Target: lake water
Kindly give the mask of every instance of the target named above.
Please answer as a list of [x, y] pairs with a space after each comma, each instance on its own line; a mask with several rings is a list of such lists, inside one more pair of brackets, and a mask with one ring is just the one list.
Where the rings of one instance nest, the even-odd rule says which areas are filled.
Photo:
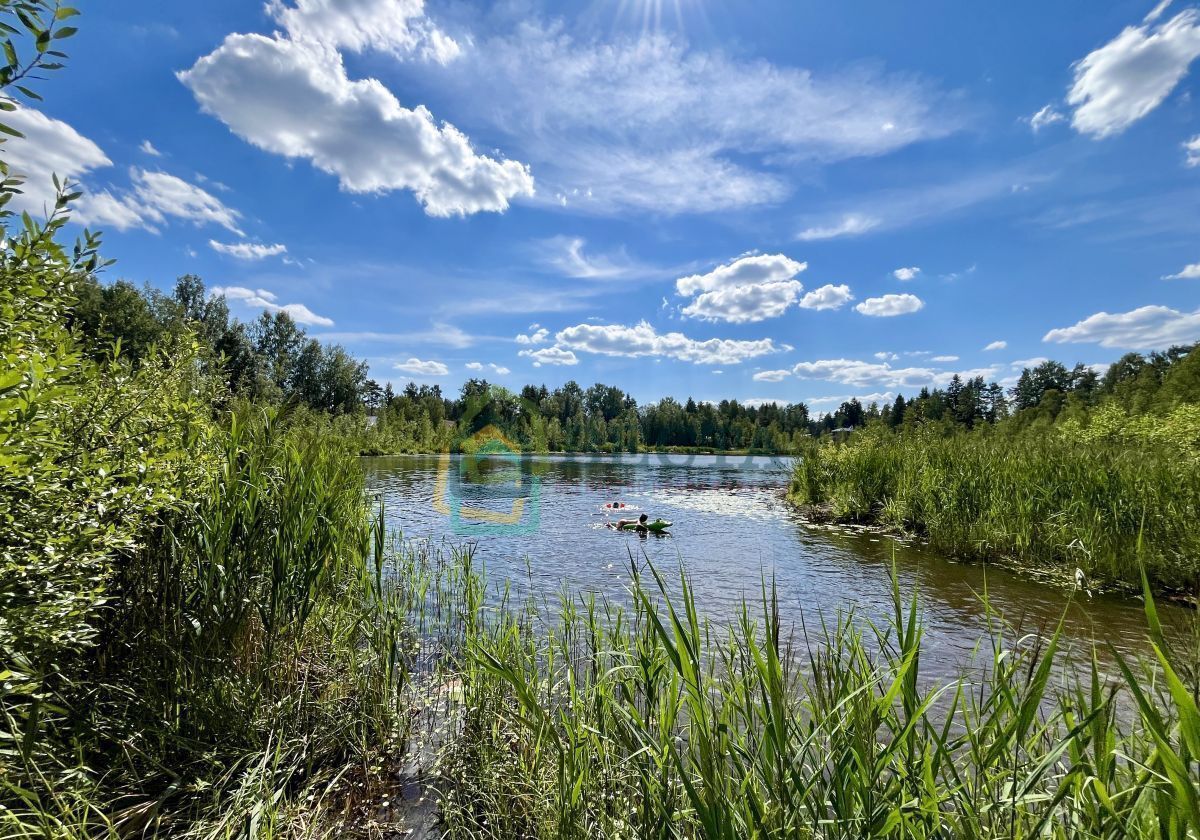
[[[369, 485], [384, 498], [390, 525], [408, 538], [474, 544], [493, 591], [505, 580], [519, 593], [554, 599], [560, 592], [590, 592], [627, 602], [631, 556], [648, 559], [669, 575], [681, 564], [690, 575], [702, 609], [713, 618], [731, 614], [743, 595], [756, 599], [763, 575], [775, 577], [784, 626], [853, 607], [860, 615], [881, 621], [891, 613], [889, 573], [894, 556], [903, 593], [909, 598], [915, 586], [927, 632], [922, 668], [931, 676], [956, 674], [987, 627], [980, 598], [985, 582], [992, 608], [1026, 631], [1052, 628], [1067, 609], [1065, 633], [1077, 654], [1086, 653], [1093, 639], [1109, 642], [1123, 652], [1144, 652], [1146, 632], [1141, 605], [1136, 600], [1107, 596], [1070, 598], [1070, 593], [994, 568], [950, 562], [928, 548], [877, 535], [808, 525], [782, 498], [790, 473], [789, 460], [759, 457], [630, 455], [626, 456], [538, 456], [510, 457], [418, 456], [365, 459]], [[606, 528], [608, 521], [642, 512], [673, 522], [667, 536], [645, 536]], [[614, 501], [626, 504], [628, 513], [608, 514], [603, 506]]]

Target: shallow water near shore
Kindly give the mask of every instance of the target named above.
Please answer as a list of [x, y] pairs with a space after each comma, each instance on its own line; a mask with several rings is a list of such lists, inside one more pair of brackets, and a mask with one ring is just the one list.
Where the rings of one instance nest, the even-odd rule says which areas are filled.
[[[1140, 654], [1147, 650], [1145, 618], [1139, 600], [1115, 595], [1088, 596], [1030, 580], [1006, 569], [952, 562], [927, 547], [856, 529], [814, 526], [806, 522], [783, 498], [790, 474], [790, 459], [741, 456], [453, 456], [364, 458], [369, 487], [385, 501], [389, 527], [402, 530], [405, 539], [475, 545], [475, 558], [485, 569], [492, 593], [508, 583], [514, 593], [556, 602], [559, 595], [592, 593], [619, 603], [628, 601], [631, 557], [649, 560], [669, 578], [681, 564], [691, 577], [699, 607], [714, 620], [732, 616], [743, 597], [756, 602], [763, 577], [775, 579], [783, 624], [799, 627], [852, 608], [861, 616], [883, 622], [892, 612], [889, 573], [894, 556], [902, 594], [908, 599], [915, 588], [927, 635], [921, 668], [928, 678], [957, 675], [988, 628], [982, 598], [985, 586], [992, 608], [1024, 632], [1051, 631], [1065, 612], [1064, 646], [1076, 656], [1089, 656], [1092, 641], [1111, 644], [1121, 653]], [[666, 536], [645, 536], [612, 530], [606, 524], [642, 513], [674, 523]], [[1182, 619], [1184, 610], [1163, 606], [1164, 618]], [[612, 513], [604, 508], [613, 502], [628, 506]]]

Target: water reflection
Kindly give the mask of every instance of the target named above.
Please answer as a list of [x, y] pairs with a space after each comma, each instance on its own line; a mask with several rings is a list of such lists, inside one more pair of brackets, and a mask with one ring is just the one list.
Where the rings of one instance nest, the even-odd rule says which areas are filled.
[[[562, 456], [463, 458], [457, 456], [368, 459], [369, 484], [384, 496], [391, 526], [402, 529], [405, 537], [472, 541], [492, 583], [510, 582], [516, 592], [553, 600], [563, 591], [593, 593], [619, 602], [626, 598], [631, 558], [647, 558], [662, 570], [687, 569], [703, 609], [712, 616], [730, 615], [743, 597], [756, 598], [764, 577], [774, 577], [785, 622], [852, 607], [861, 615], [881, 622], [892, 612], [889, 573], [894, 561], [905, 597], [917, 590], [928, 639], [925, 666], [935, 675], [956, 673], [987, 626], [982, 600], [985, 589], [992, 608], [1027, 632], [1053, 628], [1066, 611], [1064, 632], [1078, 652], [1089, 648], [1092, 638], [1110, 642], [1121, 652], [1143, 652], [1145, 631], [1140, 602], [1107, 596], [1072, 601], [1068, 593], [1026, 580], [1004, 570], [951, 562], [922, 546], [853, 530], [809, 526], [781, 499], [791, 468], [786, 459], [643, 455], [608, 457]], [[649, 538], [605, 527], [611, 520], [643, 512], [675, 523], [667, 535]], [[472, 520], [467, 510], [509, 517], [521, 502], [520, 520], [508, 528]], [[614, 501], [629, 506], [623, 510], [605, 510]]]

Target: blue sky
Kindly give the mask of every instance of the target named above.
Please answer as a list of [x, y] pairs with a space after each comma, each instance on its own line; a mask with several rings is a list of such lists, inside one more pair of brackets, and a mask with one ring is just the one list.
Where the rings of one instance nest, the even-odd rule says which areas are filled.
[[568, 4], [399, 0], [214, 0], [201, 4], [80, 2], [83, 15], [68, 68], [43, 85], [46, 101], [12, 116], [28, 138], [7, 144], [5, 156], [32, 178], [25, 206], [41, 207], [50, 171], [71, 176], [87, 189], [76, 216], [104, 232], [112, 276], [169, 288], [178, 274], [195, 273], [226, 295], [239, 318], [284, 306], [311, 330], [367, 359], [377, 381], [436, 383], [452, 393], [471, 375], [508, 385], [600, 381], [622, 385], [642, 401], [666, 395], [808, 402], [820, 412], [851, 396], [886, 399], [966, 372], [1008, 383], [1028, 359], [1092, 363], [1200, 338], [1200, 91], [1193, 65], [1200, 52], [1200, 8], [1180, 2], [849, 3], [607, 0]]

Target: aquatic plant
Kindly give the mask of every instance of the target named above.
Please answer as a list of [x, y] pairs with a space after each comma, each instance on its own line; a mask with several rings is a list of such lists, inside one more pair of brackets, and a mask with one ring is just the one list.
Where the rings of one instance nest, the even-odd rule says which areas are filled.
[[[924, 535], [935, 548], [960, 557], [981, 560], [1007, 560], [1029, 568], [1056, 571], [1067, 575], [1081, 567], [1091, 579], [1137, 587], [1143, 563], [1155, 587], [1192, 590], [1200, 577], [1200, 474], [1194, 454], [1170, 442], [1100, 431], [1085, 436], [1078, 428], [1033, 430], [1012, 434], [983, 431], [946, 435], [937, 430], [919, 428], [899, 433], [873, 426], [855, 433], [847, 442], [812, 441], [797, 460], [789, 493], [795, 502], [825, 509], [835, 518], [880, 524]], [[1189, 407], [1176, 412], [1182, 420], [1192, 420]]]
[[1200, 837], [1200, 716], [1195, 678], [1185, 681], [1198, 650], [1170, 648], [1149, 598], [1147, 610], [1155, 661], [1139, 667], [1115, 655], [1119, 673], [1109, 677], [1095, 656], [1078, 677], [1057, 667], [1060, 638], [1056, 630], [1015, 636], [997, 620], [962, 679], [933, 684], [920, 673], [924, 641], [915, 593], [907, 602], [893, 583], [894, 616], [882, 625], [847, 612], [795, 628], [786, 625], [770, 583], [731, 629], [709, 624], [702, 617], [685, 574], [671, 587], [654, 569], [644, 582], [634, 567], [633, 605], [628, 611], [589, 597], [564, 598], [559, 613], [532, 620], [523, 610], [502, 609], [472, 635], [464, 663], [460, 734], [443, 763], [449, 782], [441, 805], [451, 837], [688, 837], [695, 838], [792, 837], [1014, 838], [1019, 837]]

